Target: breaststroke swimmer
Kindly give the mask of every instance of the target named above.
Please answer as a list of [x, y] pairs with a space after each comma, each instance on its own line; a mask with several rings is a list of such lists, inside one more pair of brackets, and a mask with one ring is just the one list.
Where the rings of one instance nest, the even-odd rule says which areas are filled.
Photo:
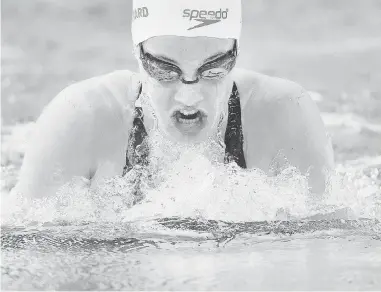
[[45, 109], [36, 124], [33, 136], [25, 155], [16, 190], [28, 197], [39, 197], [53, 194], [63, 185], [75, 177], [86, 177], [89, 181], [90, 187], [99, 180], [124, 175], [137, 164], [149, 163], [149, 155], [137, 155], [137, 151], [155, 126], [169, 140], [182, 143], [193, 144], [212, 139], [220, 128], [226, 145], [225, 161], [232, 161], [242, 168], [257, 168], [269, 173], [274, 159], [281, 152], [290, 164], [298, 168], [303, 174], [308, 173], [312, 193], [324, 193], [327, 179], [326, 172], [333, 167], [333, 151], [317, 108], [304, 89], [293, 82], [260, 74], [252, 71], [236, 68], [241, 30], [241, 2], [228, 0], [133, 0], [132, 34], [135, 53], [141, 72], [118, 71], [74, 84], [63, 90]]

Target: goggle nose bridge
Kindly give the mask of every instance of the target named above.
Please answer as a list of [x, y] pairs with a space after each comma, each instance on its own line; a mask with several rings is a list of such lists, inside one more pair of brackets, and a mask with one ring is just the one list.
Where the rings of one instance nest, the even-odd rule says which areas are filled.
[[191, 84], [195, 84], [199, 82], [200, 80], [199, 76], [194, 80], [188, 81], [183, 78], [183, 77], [180, 79], [183, 84], [187, 84], [187, 85]]

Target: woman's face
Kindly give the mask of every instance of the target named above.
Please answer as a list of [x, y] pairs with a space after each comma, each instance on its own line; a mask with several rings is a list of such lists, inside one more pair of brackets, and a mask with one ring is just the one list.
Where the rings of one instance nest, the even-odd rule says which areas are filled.
[[220, 39], [204, 37], [193, 37], [162, 36], [152, 38], [141, 44], [138, 52], [140, 69], [144, 77], [143, 86], [143, 96], [147, 96], [160, 130], [169, 136], [172, 140], [192, 143], [204, 141], [215, 133], [220, 119], [221, 112], [226, 110], [233, 83], [229, 74], [235, 65], [236, 53], [236, 41], [231, 39]]

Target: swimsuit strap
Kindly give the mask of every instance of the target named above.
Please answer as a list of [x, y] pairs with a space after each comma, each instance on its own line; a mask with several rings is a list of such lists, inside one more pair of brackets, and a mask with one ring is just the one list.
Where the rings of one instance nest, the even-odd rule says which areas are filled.
[[[148, 135], [144, 126], [144, 120], [143, 111], [141, 107], [135, 107], [133, 125], [132, 129], [129, 135], [128, 141], [128, 145], [126, 153], [126, 162], [125, 166], [123, 170], [123, 177], [127, 173], [132, 169], [134, 165], [148, 165], [148, 148], [146, 144], [147, 143], [146, 139], [145, 139]], [[139, 90], [138, 99], [142, 92], [142, 85]]]
[[242, 125], [241, 112], [240, 97], [236, 83], [234, 83], [231, 95], [228, 102], [228, 119], [227, 126], [225, 134], [225, 139], [224, 141], [226, 146], [225, 151], [225, 163], [228, 163], [232, 161], [236, 162], [238, 166], [245, 169], [247, 168], [246, 161], [244, 155], [243, 146], [244, 142]]
[[[234, 82], [231, 95], [228, 104], [228, 119], [224, 142], [226, 146], [225, 151], [225, 164], [234, 161], [242, 168], [247, 168], [243, 148], [243, 135], [241, 113], [240, 96], [236, 85]], [[147, 143], [147, 134], [144, 123], [143, 111], [141, 107], [135, 107], [133, 126], [129, 136], [128, 145], [126, 153], [126, 164], [123, 170], [123, 176], [131, 170], [135, 165], [148, 166], [148, 151], [149, 149]], [[142, 87], [140, 87], [138, 98], [142, 92]]]

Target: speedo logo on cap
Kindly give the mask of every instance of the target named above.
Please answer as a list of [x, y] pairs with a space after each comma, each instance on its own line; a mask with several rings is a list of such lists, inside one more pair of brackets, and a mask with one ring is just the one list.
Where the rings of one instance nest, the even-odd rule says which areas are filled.
[[212, 10], [205, 10], [189, 9], [185, 9], [183, 12], [183, 18], [187, 18], [191, 21], [196, 21], [201, 22], [198, 24], [188, 29], [188, 30], [192, 30], [198, 28], [214, 24], [219, 22], [224, 19], [228, 19], [228, 13], [229, 9], [222, 10], [222, 9], [216, 11]]

